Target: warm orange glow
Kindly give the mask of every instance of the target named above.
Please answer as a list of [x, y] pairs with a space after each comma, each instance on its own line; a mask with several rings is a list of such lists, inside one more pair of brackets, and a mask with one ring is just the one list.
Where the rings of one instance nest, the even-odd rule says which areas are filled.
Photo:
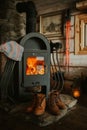
[[76, 98], [80, 97], [80, 90], [78, 89], [74, 89], [73, 92], [73, 96]]
[[41, 59], [37, 57], [28, 57], [26, 63], [26, 75], [37, 75], [38, 74], [43, 75], [45, 71], [44, 68], [44, 60]]

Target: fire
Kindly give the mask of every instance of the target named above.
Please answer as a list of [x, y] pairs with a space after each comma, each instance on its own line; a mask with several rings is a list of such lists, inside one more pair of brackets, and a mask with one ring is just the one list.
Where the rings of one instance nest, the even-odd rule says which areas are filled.
[[28, 57], [26, 63], [26, 75], [37, 75], [38, 74], [43, 75], [45, 71], [44, 68], [44, 62], [43, 58], [39, 57]]

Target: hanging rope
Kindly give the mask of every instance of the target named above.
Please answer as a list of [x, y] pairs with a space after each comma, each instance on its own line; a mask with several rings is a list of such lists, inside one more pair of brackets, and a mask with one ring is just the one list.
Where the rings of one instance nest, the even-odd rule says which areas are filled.
[[65, 64], [67, 69], [68, 67], [68, 73], [69, 71], [69, 64], [70, 60], [69, 57], [70, 53], [69, 48], [70, 50], [69, 44], [70, 32], [70, 20], [67, 20], [66, 23], [66, 49], [65, 54], [66, 52], [66, 57]]

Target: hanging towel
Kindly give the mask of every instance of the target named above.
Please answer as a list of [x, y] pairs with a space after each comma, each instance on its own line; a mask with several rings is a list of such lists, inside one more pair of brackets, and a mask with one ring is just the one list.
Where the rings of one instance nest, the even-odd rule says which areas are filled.
[[23, 46], [19, 45], [16, 41], [10, 41], [5, 43], [4, 43], [0, 45], [0, 52], [3, 52], [7, 57], [16, 61], [21, 61], [23, 52], [24, 50]]

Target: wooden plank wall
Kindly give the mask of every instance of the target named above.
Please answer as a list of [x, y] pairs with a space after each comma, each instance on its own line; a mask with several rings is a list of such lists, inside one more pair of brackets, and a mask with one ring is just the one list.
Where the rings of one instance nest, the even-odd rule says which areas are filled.
[[[57, 39], [53, 40], [52, 38], [53, 43], [54, 42], [58, 41], [61, 42], [63, 47], [62, 46], [62, 50], [61, 48], [58, 53], [59, 53], [58, 57], [59, 56], [60, 65], [63, 72], [64, 70], [65, 75], [70, 78], [71, 77], [78, 76], [82, 74], [82, 73], [86, 75], [87, 75], [87, 55], [75, 55], [75, 15], [77, 14], [73, 13], [71, 15], [71, 29], [69, 42], [70, 50], [70, 56], [69, 71], [67, 71], [67, 69], [65, 65], [65, 57], [66, 59], [65, 50], [65, 46], [66, 42], [65, 38], [61, 38], [57, 37]], [[47, 1], [39, 0], [31, 0], [34, 1], [38, 14], [38, 17], [44, 14], [47, 14], [56, 12], [64, 10], [69, 8], [72, 9], [73, 7], [74, 5], [75, 7], [75, 2], [73, 2], [73, 0], [46, 0]], [[24, 1], [23, 2], [28, 0], [16, 0], [16, 4], [18, 2]], [[12, 1], [13, 3], [13, 0]], [[12, 19], [12, 16], [11, 17]]]
[[[44, 0], [46, 1], [42, 0], [31, 0], [35, 3], [38, 14], [39, 15], [40, 15], [53, 12], [59, 11], [65, 9], [69, 7], [70, 8], [71, 7], [72, 8], [73, 7], [75, 2], [72, 0]], [[72, 3], [73, 3], [73, 4], [72, 5]]]
[[[65, 65], [66, 54], [65, 53], [65, 47], [66, 41], [64, 37], [63, 38], [57, 37], [57, 39], [54, 38], [50, 39], [54, 42], [58, 42], [57, 41], [62, 43], [62, 49], [59, 50], [58, 53], [59, 60], [62, 71], [65, 73], [66, 78], [72, 78], [80, 76], [83, 74], [83, 75], [87, 75], [87, 55], [76, 55], [75, 52], [75, 15], [79, 13], [77, 12], [75, 12], [71, 14], [71, 21], [70, 36], [69, 42], [70, 50], [70, 57], [69, 55], [70, 59], [69, 66], [69, 72], [66, 66]], [[49, 0], [45, 1], [41, 0], [35, 1], [37, 0], [32, 0], [35, 4], [37, 9], [38, 15], [39, 16], [43, 15], [44, 14], [51, 14], [56, 12], [60, 12], [69, 8], [71, 9], [75, 6], [75, 2], [72, 1], [74, 0], [56, 0], [52, 1], [54, 0]], [[65, 30], [65, 27], [64, 28]]]
[[[75, 52], [75, 14], [71, 14], [71, 24], [70, 33], [69, 46], [70, 48], [69, 53], [70, 51], [69, 60], [70, 58], [69, 63], [69, 67], [67, 68], [65, 64], [66, 55], [65, 52], [65, 47], [66, 41], [64, 37], [61, 38], [59, 37], [56, 38], [58, 39], [52, 40], [55, 44], [55, 42], [59, 42], [62, 43], [62, 49], [59, 49], [58, 52], [59, 61], [61, 69], [64, 73], [66, 78], [66, 79], [70, 79], [80, 77], [83, 73], [83, 75], [87, 75], [87, 62], [86, 58], [87, 60], [87, 55], [76, 55]], [[56, 53], [55, 56], [56, 58]], [[57, 63], [56, 64], [57, 66]]]

